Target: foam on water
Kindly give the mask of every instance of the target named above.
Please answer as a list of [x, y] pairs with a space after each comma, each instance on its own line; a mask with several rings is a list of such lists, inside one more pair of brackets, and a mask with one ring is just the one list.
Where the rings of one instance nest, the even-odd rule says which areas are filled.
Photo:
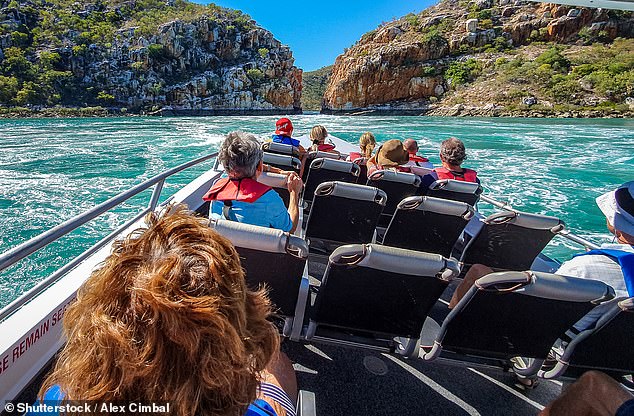
[[[268, 137], [274, 129], [275, 116], [238, 117], [3, 120], [0, 125], [0, 253], [169, 168], [216, 150], [227, 132], [235, 130], [249, 131], [260, 137]], [[595, 241], [610, 240], [603, 217], [594, 201], [597, 196], [628, 180], [633, 180], [634, 144], [634, 120], [575, 120], [325, 116], [314, 115], [292, 116], [296, 136], [308, 133], [313, 125], [321, 124], [338, 137], [355, 143], [364, 131], [372, 131], [380, 142], [391, 139], [411, 137], [418, 140], [422, 153], [438, 164], [439, 143], [452, 135], [463, 139], [467, 146], [469, 158], [465, 165], [477, 169], [487, 193], [524, 211], [561, 217], [575, 233]], [[0, 308], [128, 219], [149, 201], [150, 191], [132, 199], [115, 211], [93, 222], [0, 274]], [[212, 165], [207, 163], [202, 166], [180, 174], [165, 185], [164, 199]], [[566, 239], [556, 238], [547, 248], [546, 252], [562, 261], [580, 248]], [[494, 212], [491, 206], [481, 205], [485, 213]]]

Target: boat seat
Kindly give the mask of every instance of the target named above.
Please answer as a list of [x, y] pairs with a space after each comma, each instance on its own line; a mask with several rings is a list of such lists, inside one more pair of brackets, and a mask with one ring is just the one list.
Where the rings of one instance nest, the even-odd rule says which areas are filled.
[[287, 318], [284, 330], [284, 335], [299, 334], [301, 330], [309, 286], [307, 270], [308, 248], [305, 240], [277, 229], [263, 227], [226, 220], [212, 220], [209, 225], [233, 243], [240, 257], [242, 267], [245, 271], [247, 284], [250, 288], [255, 289], [265, 286], [269, 289], [269, 297], [282, 317]]
[[482, 192], [482, 187], [477, 183], [461, 181], [450, 179], [435, 180], [428, 188], [426, 195], [434, 197], [459, 201], [464, 202], [475, 207], [479, 199]]
[[377, 188], [361, 185], [335, 181], [322, 183], [316, 188], [314, 200], [307, 222], [306, 237], [309, 241], [312, 251], [316, 246], [316, 239], [325, 244], [322, 251], [327, 252], [332, 251], [328, 246], [335, 246], [353, 243], [372, 243], [376, 225], [387, 200], [385, 192]]
[[489, 216], [485, 219], [478, 217], [472, 220], [475, 224], [469, 224], [463, 237], [463, 244], [465, 248], [461, 255], [455, 254], [467, 265], [479, 263], [495, 269], [520, 271], [530, 269], [533, 262], [539, 254], [555, 235], [565, 229], [565, 224], [559, 218], [515, 211], [503, 211]]
[[475, 214], [473, 207], [463, 202], [420, 196], [413, 196], [404, 199], [400, 202], [388, 227], [383, 241], [385, 245], [432, 253], [437, 253], [450, 258], [453, 247], [469, 221]]
[[457, 263], [438, 255], [372, 244], [340, 246], [330, 255], [326, 271], [315, 299], [314, 307], [310, 313], [307, 340], [355, 346], [394, 350], [396, 346], [395, 337], [418, 339], [426, 316], [447, 286], [450, 280], [458, 274]]
[[383, 190], [387, 196], [387, 202], [379, 222], [379, 226], [383, 227], [387, 227], [400, 201], [409, 196], [415, 195], [418, 190], [422, 179], [418, 176], [410, 173], [398, 172], [387, 170], [381, 170], [372, 173], [368, 178], [366, 185], [376, 187]]
[[299, 148], [293, 146], [289, 144], [278, 143], [272, 142], [266, 142], [262, 144], [262, 150], [267, 153], [287, 155], [300, 159], [300, 155]]
[[622, 298], [610, 302], [607, 309], [593, 327], [584, 330], [579, 333], [564, 347], [563, 352], [557, 359], [557, 364], [551, 369], [540, 374], [545, 378], [553, 378], [563, 375], [567, 371], [579, 374], [589, 370], [599, 370], [614, 376], [634, 374], [634, 350], [631, 345], [631, 337], [634, 332], [634, 298]]
[[[304, 163], [306, 166], [310, 166], [313, 161], [320, 158], [325, 159], [330, 159], [337, 160], [341, 159], [341, 155], [337, 153], [318, 151], [308, 151], [305, 158]], [[302, 180], [306, 183], [309, 174], [308, 169], [304, 169], [303, 175], [302, 176]]]
[[513, 357], [524, 357], [544, 360], [556, 340], [561, 336], [598, 303], [614, 298], [614, 290], [602, 281], [568, 277], [547, 273], [527, 271], [523, 272], [502, 272], [492, 273], [479, 279], [475, 283], [445, 319], [432, 345], [423, 346], [422, 355], [425, 360], [434, 360], [443, 352], [443, 358], [454, 354], [507, 360]]
[[269, 172], [263, 172], [257, 177], [258, 182], [262, 183], [271, 187], [282, 198], [284, 204], [288, 209], [290, 197], [290, 193], [287, 186], [287, 179], [286, 175]]
[[321, 184], [328, 181], [336, 181], [341, 182], [356, 183], [359, 175], [360, 169], [358, 165], [351, 162], [340, 160], [325, 158], [316, 158], [310, 164], [309, 171], [303, 194], [303, 200], [308, 202], [312, 201], [316, 188]]
[[410, 168], [410, 172], [414, 174], [422, 177], [428, 174], [430, 174], [435, 170], [431, 168], [420, 167], [422, 166], [409, 165], [408, 167]]
[[263, 155], [263, 163], [288, 171], [292, 170], [298, 173], [300, 172], [302, 165], [301, 161], [297, 158], [289, 155], [276, 154], [272, 153], [266, 153], [266, 151]]

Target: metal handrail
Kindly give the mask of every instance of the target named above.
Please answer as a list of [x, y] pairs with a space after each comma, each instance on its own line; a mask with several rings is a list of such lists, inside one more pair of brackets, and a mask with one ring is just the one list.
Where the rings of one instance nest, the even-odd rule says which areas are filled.
[[0, 271], [4, 270], [21, 260], [106, 212], [126, 201], [132, 197], [156, 185], [147, 208], [75, 259], [52, 274], [0, 311], [0, 321], [41, 292], [60, 277], [103, 246], [116, 235], [149, 212], [156, 208], [165, 180], [175, 174], [217, 156], [218, 152], [201, 157], [163, 172], [129, 189], [83, 213], [78, 215], [27, 241], [5, 252], [0, 255]]
[[[598, 249], [600, 246], [573, 233], [569, 229], [564, 229], [556, 234], [584, 246], [587, 250]], [[517, 210], [507, 203], [498, 201], [492, 198], [485, 195], [481, 195], [480, 198], [483, 201], [491, 204], [499, 208], [510, 211], [517, 212]]]

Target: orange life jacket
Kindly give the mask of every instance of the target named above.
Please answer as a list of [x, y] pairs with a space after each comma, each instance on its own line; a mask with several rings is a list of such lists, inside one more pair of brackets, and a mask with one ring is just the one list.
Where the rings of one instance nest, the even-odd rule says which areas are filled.
[[473, 170], [464, 168], [462, 172], [457, 172], [451, 171], [443, 167], [438, 167], [433, 170], [437, 173], [438, 179], [452, 179], [460, 181], [470, 182], [477, 183], [477, 172]]
[[253, 203], [272, 188], [253, 179], [249, 178], [236, 179], [226, 178], [220, 178], [203, 197], [203, 201], [237, 201]]

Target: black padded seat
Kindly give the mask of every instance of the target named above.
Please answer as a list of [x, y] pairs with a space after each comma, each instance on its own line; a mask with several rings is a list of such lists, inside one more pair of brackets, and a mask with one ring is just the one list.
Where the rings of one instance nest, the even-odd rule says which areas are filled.
[[281, 315], [288, 317], [296, 316], [296, 307], [298, 303], [298, 299], [303, 300], [304, 304], [297, 308], [303, 314], [297, 321], [302, 322], [305, 301], [308, 295], [308, 278], [305, 270], [308, 257], [308, 247], [305, 240], [277, 229], [263, 227], [226, 220], [212, 220], [209, 225], [233, 243], [240, 257], [242, 266], [246, 273], [246, 280], [249, 287], [255, 290], [265, 284], [269, 289], [269, 296]]
[[464, 202], [470, 205], [475, 206], [479, 200], [483, 188], [477, 183], [461, 181], [451, 179], [435, 180], [428, 188], [426, 195], [434, 197], [459, 201]]
[[458, 275], [458, 264], [438, 255], [372, 244], [340, 246], [330, 255], [328, 265], [315, 300], [315, 305], [310, 315], [307, 339], [327, 342], [326, 338], [348, 344], [353, 340], [391, 339], [397, 337], [418, 339], [427, 315], [453, 277]]
[[[337, 153], [318, 151], [308, 151], [305, 158], [304, 163], [306, 166], [310, 166], [313, 161], [320, 158], [337, 160], [341, 159], [341, 155]], [[309, 172], [308, 173], [309, 169], [305, 169], [302, 176], [302, 180], [306, 183]]]
[[263, 163], [272, 166], [288, 171], [294, 171], [298, 173], [300, 171], [302, 164], [298, 158], [288, 155], [268, 153], [265, 152], [263, 155]]
[[300, 159], [300, 155], [299, 148], [293, 146], [289, 144], [278, 143], [272, 142], [266, 142], [262, 144], [262, 150], [267, 153], [287, 155]]
[[324, 240], [328, 242], [334, 242], [339, 245], [353, 243], [367, 243], [372, 242], [377, 222], [386, 202], [387, 197], [382, 190], [372, 187], [341, 182], [326, 182], [319, 185], [316, 190], [313, 205], [307, 222], [306, 237], [311, 243], [311, 249], [315, 240]]
[[559, 218], [515, 211], [505, 211], [491, 215], [483, 220], [476, 219], [472, 221], [479, 221], [479, 227], [472, 227], [479, 230], [476, 236], [470, 235], [466, 237], [467, 247], [462, 256], [461, 261], [468, 265], [479, 263], [496, 269], [520, 271], [530, 269], [534, 260], [556, 234], [564, 230], [565, 225]]
[[257, 178], [258, 182], [259, 182], [272, 187], [275, 192], [282, 198], [284, 204], [288, 209], [290, 197], [290, 193], [288, 190], [286, 179], [287, 179], [286, 175], [269, 172], [264, 172]]
[[503, 272], [493, 273], [478, 279], [445, 319], [430, 349], [426, 349], [423, 358], [429, 360], [437, 358], [443, 350], [464, 355], [506, 360], [515, 357], [545, 359], [556, 340], [561, 336], [598, 303], [614, 298], [614, 290], [601, 281], [561, 276], [552, 273], [532, 272]]
[[399, 203], [405, 198], [416, 194], [421, 183], [421, 178], [411, 173], [398, 172], [387, 170], [381, 170], [372, 173], [368, 178], [366, 185], [376, 187], [383, 190], [386, 194], [388, 199], [381, 218], [379, 222], [379, 226], [387, 227], [392, 216], [396, 210]]
[[567, 370], [580, 374], [585, 371], [592, 370], [599, 370], [614, 376], [634, 374], [634, 348], [632, 348], [632, 334], [634, 334], [634, 297], [613, 301], [594, 326], [578, 333], [565, 348], [554, 368], [542, 374], [546, 378], [554, 378], [562, 374]]
[[469, 221], [475, 214], [473, 207], [463, 202], [420, 196], [407, 197], [400, 202], [388, 227], [383, 241], [385, 245], [432, 253], [437, 253], [447, 257], [451, 255], [453, 247]]
[[356, 183], [359, 175], [360, 169], [358, 165], [354, 163], [340, 160], [325, 158], [317, 158], [312, 161], [308, 170], [309, 171], [303, 194], [303, 200], [308, 202], [312, 201], [316, 188], [322, 183], [329, 181], [336, 181], [341, 182]]

